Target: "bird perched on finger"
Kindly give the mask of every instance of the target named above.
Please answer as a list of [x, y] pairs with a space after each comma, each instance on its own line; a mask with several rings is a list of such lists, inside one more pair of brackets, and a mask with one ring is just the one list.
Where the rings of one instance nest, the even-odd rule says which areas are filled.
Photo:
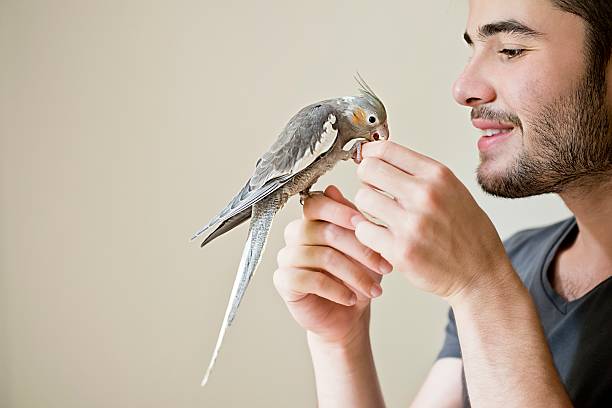
[[208, 232], [200, 246], [208, 244], [214, 239], [250, 219], [250, 227], [230, 297], [213, 355], [201, 386], [207, 382], [228, 327], [232, 324], [247, 287], [254, 274], [264, 249], [273, 218], [291, 196], [300, 193], [301, 201], [310, 194], [310, 188], [319, 178], [341, 160], [354, 159], [358, 164], [361, 160], [361, 144], [370, 141], [388, 139], [389, 135], [386, 110], [382, 102], [358, 74], [359, 95], [326, 100], [309, 105], [299, 111], [290, 119], [270, 149], [257, 160], [254, 172], [239, 193], [214, 217], [190, 239], [194, 240]]

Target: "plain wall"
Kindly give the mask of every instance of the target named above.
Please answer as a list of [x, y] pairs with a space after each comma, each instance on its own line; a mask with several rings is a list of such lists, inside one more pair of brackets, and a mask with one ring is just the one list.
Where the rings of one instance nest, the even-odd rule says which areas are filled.
[[[353, 75], [358, 70], [387, 104], [392, 139], [446, 163], [468, 187], [505, 237], [522, 228], [546, 224], [569, 215], [558, 198], [551, 196], [525, 200], [503, 200], [485, 196], [475, 182], [478, 132], [470, 126], [469, 111], [454, 104], [450, 86], [470, 55], [462, 39], [467, 12], [466, 1], [259, 1], [48, 1], [0, 0], [0, 407], [315, 407], [314, 380], [304, 332], [293, 321], [271, 282], [284, 225], [301, 214], [297, 198], [292, 199], [275, 221], [265, 256], [225, 341], [208, 386], [199, 385], [213, 350], [247, 231], [246, 224], [202, 249], [188, 238], [236, 193], [251, 173], [257, 157], [264, 152], [293, 113], [313, 101], [356, 93]], [[415, 290], [396, 272], [383, 280], [384, 296], [373, 301], [371, 333], [379, 377], [389, 407], [407, 406], [430, 367], [442, 342], [447, 309], [443, 301]], [[354, 163], [341, 163], [314, 187], [319, 190], [334, 182], [352, 197], [357, 187]]]

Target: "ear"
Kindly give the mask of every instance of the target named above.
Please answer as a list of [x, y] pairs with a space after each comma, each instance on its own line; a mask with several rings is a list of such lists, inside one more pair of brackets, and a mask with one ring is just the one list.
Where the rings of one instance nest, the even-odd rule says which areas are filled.
[[353, 112], [352, 122], [356, 125], [361, 126], [365, 125], [366, 117], [366, 112], [361, 108], [357, 107]]

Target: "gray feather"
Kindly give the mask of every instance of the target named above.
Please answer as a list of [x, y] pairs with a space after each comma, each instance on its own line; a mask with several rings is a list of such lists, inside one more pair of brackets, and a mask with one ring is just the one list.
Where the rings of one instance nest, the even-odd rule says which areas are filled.
[[251, 217], [252, 209], [249, 207], [241, 212], [225, 220], [221, 223], [218, 226], [214, 231], [207, 236], [201, 244], [201, 248], [207, 244], [217, 237], [223, 234], [240, 225]]

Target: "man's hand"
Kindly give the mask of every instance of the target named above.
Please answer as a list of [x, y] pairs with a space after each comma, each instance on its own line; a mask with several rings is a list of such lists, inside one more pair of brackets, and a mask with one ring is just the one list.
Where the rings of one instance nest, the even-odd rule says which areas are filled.
[[378, 254], [362, 244], [356, 239], [351, 221], [353, 217], [362, 217], [351, 202], [344, 198], [337, 188], [330, 185], [323, 194], [313, 195], [305, 200], [303, 218], [291, 222], [285, 229], [286, 246], [279, 251], [277, 258], [279, 267], [274, 274], [274, 285], [298, 324], [324, 341], [342, 346], [350, 342], [356, 337], [368, 334], [369, 322], [369, 307], [371, 298], [379, 296], [382, 291], [379, 284], [383, 273], [391, 271], [391, 265]]
[[363, 160], [356, 171], [363, 184], [355, 198], [355, 203], [359, 209], [381, 221], [384, 226], [354, 217], [357, 239], [371, 249], [378, 252], [417, 287], [455, 302], [476, 287], [506, 279], [512, 268], [501, 241], [491, 221], [475, 201], [466, 188], [448, 168], [432, 159], [389, 141], [376, 141], [363, 146]]

